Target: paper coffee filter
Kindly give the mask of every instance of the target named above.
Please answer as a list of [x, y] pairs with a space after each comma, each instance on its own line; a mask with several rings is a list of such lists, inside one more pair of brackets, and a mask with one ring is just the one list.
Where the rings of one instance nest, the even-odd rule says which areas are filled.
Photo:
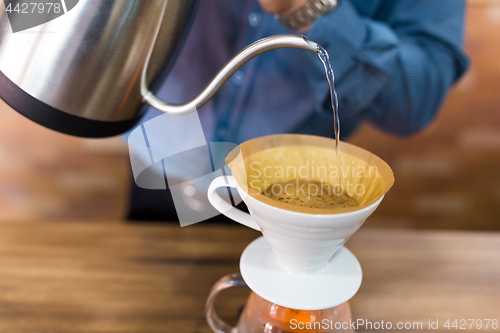
[[[302, 213], [317, 214], [331, 214], [344, 213], [361, 209], [374, 203], [379, 199], [390, 189], [394, 182], [394, 175], [388, 164], [375, 155], [361, 148], [345, 142], [340, 142], [340, 160], [336, 159], [335, 140], [318, 136], [291, 134], [281, 134], [262, 137], [247, 141], [236, 148], [229, 154], [226, 160], [239, 186], [247, 193], [258, 200], [275, 207]], [[326, 209], [311, 208], [286, 203], [271, 199], [261, 194], [273, 183], [285, 183], [296, 179], [316, 182], [322, 184], [329, 184], [337, 193], [344, 191], [358, 202], [357, 207], [349, 207]]]

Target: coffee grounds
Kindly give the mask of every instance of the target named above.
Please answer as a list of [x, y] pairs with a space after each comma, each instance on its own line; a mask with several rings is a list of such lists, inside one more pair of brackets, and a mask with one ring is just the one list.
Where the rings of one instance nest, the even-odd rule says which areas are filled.
[[293, 205], [311, 208], [326, 209], [350, 207], [354, 207], [358, 206], [357, 201], [349, 196], [344, 192], [339, 190], [340, 188], [324, 183], [295, 179], [288, 182], [280, 182], [270, 185], [262, 194], [274, 200]]

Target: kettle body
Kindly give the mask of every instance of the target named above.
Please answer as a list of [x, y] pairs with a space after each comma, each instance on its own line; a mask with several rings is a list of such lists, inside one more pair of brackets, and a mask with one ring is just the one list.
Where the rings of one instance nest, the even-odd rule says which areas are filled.
[[20, 113], [40, 124], [64, 133], [87, 137], [101, 137], [119, 134], [133, 127], [140, 118], [143, 101], [141, 90], [141, 76], [151, 52], [151, 59], [146, 71], [146, 84], [150, 86], [167, 74], [174, 61], [187, 34], [196, 9], [197, 0], [80, 0], [76, 6], [62, 16], [26, 31], [13, 33], [4, 3], [0, 3], [0, 97]]
[[[318, 45], [303, 36], [289, 34], [266, 37], [248, 46], [232, 58], [215, 76], [203, 91], [189, 102], [175, 105], [157, 98], [154, 91], [168, 73], [181, 48], [195, 14], [198, 0], [74, 0], [70, 10], [57, 18], [25, 31], [13, 32], [12, 24], [17, 19], [24, 19], [21, 12], [15, 15], [5, 6], [17, 0], [0, 1], [0, 98], [23, 115], [40, 124], [63, 133], [85, 137], [104, 137], [120, 134], [132, 128], [141, 119], [145, 105], [150, 105], [165, 113], [182, 114], [194, 111], [208, 101], [232, 74], [253, 57], [269, 50], [289, 47], [318, 52]], [[71, 0], [61, 0], [63, 4]]]

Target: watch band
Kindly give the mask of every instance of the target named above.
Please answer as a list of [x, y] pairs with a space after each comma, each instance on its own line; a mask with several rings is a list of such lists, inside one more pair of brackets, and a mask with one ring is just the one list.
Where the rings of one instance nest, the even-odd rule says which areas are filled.
[[306, 4], [294, 12], [284, 16], [279, 14], [277, 17], [284, 26], [292, 30], [299, 30], [309, 25], [319, 17], [328, 12], [330, 12], [336, 9], [340, 3], [341, 0], [309, 0]]

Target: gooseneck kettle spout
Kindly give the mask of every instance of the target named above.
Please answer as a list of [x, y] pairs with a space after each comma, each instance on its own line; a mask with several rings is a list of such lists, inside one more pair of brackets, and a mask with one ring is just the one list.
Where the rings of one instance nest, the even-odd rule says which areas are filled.
[[206, 103], [230, 76], [249, 59], [268, 50], [289, 47], [317, 51], [317, 45], [298, 35], [285, 35], [268, 37], [258, 41], [244, 49], [231, 60], [196, 98], [182, 105], [174, 105], [155, 97], [156, 93], [171, 69], [187, 36], [196, 11], [198, 0], [175, 0], [155, 1], [133, 0], [107, 1], [97, 0], [78, 0], [55, 17], [42, 16], [45, 23], [30, 25], [21, 14], [15, 15], [0, 0], [0, 98], [21, 114], [42, 125], [60, 132], [83, 137], [106, 137], [126, 132], [138, 123], [149, 105], [167, 113], [182, 114], [192, 111]]
[[172, 104], [158, 98], [148, 89], [146, 82], [146, 76], [147, 68], [143, 69], [141, 81], [141, 91], [144, 97], [144, 101], [158, 110], [170, 114], [183, 114], [191, 112], [203, 106], [240, 67], [254, 57], [268, 51], [281, 48], [297, 48], [312, 51], [318, 53], [318, 45], [301, 35], [287, 34], [282, 34], [264, 38], [252, 43], [241, 51], [228, 62], [215, 76], [202, 92], [190, 101], [184, 104]]

